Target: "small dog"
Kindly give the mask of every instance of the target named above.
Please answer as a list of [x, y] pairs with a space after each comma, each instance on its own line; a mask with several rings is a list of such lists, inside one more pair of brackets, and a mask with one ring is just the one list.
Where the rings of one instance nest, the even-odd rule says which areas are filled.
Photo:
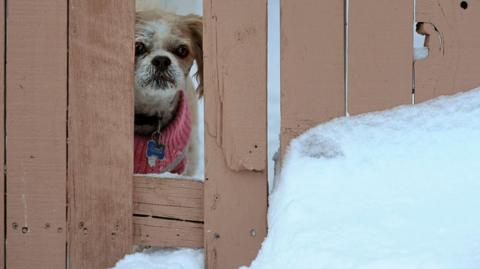
[[[161, 131], [172, 123], [179, 109], [180, 97], [184, 97], [188, 103], [191, 121], [191, 133], [185, 154], [188, 162], [183, 174], [189, 176], [194, 175], [198, 167], [199, 158], [198, 153], [199, 142], [198, 131], [198, 99], [203, 95], [203, 51], [202, 47], [203, 37], [202, 17], [195, 15], [182, 16], [158, 10], [150, 11], [139, 11], [136, 15], [135, 44], [135, 135], [150, 136], [157, 131]], [[194, 62], [198, 65], [197, 79], [200, 85], [195, 90], [189, 74]]]

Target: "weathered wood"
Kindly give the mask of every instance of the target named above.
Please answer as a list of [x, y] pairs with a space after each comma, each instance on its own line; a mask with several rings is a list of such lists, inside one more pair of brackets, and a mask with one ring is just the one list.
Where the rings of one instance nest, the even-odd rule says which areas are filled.
[[190, 222], [157, 218], [135, 216], [133, 220], [134, 222], [134, 243], [146, 246], [163, 247], [179, 247], [202, 248], [204, 241], [204, 227], [203, 223]]
[[[5, 87], [4, 88], [5, 79], [4, 75], [5, 67], [4, 63], [5, 57], [4, 51], [5, 39], [5, 0], [0, 0], [0, 37], [3, 37], [0, 41], [0, 107], [0, 139], [3, 139], [0, 143], [0, 171], [2, 171], [2, 176], [0, 176], [0, 193], [3, 194], [5, 193], [5, 189], [4, 162], [5, 161], [3, 153], [5, 149], [5, 124], [4, 119], [5, 99], [4, 101]], [[5, 232], [4, 234], [5, 228], [5, 206], [4, 199], [0, 199], [0, 232], [0, 241], [1, 239], [0, 248], [0, 268], [5, 268]]]
[[6, 190], [7, 213], [6, 228], [6, 267], [11, 269], [52, 268], [65, 268], [66, 242], [66, 137], [67, 85], [67, 1], [59, 0], [35, 1], [31, 0], [8, 1], [7, 9], [6, 92], [6, 163], [8, 168]]
[[413, 0], [394, 1], [390, 0], [349, 0], [348, 35], [348, 63], [347, 94], [348, 114], [353, 115], [373, 111], [388, 109], [399, 105], [412, 103], [413, 75], [413, 36], [412, 32], [413, 14]]
[[207, 268], [236, 268], [250, 263], [255, 257], [266, 234], [267, 195], [266, 142], [267, 138], [266, 125], [266, 92], [267, 0], [238, 1], [234, 0], [212, 0], [204, 2], [205, 116], [206, 177], [205, 184], [205, 234], [206, 264]]
[[452, 94], [480, 86], [480, 78], [478, 74], [480, 69], [480, 35], [476, 34], [480, 23], [480, 5], [474, 1], [466, 1], [469, 6], [465, 9], [461, 7], [461, 1], [439, 0], [416, 0], [416, 21], [425, 23], [418, 31], [427, 35], [426, 45], [429, 49], [429, 54], [426, 59], [415, 62], [415, 102], [421, 102], [442, 95]]
[[134, 38], [134, 18], [135, 14], [134, 1], [70, 0], [69, 57], [69, 130], [68, 165], [69, 238], [68, 261], [69, 268], [103, 269], [113, 266], [115, 262], [131, 251], [133, 240], [132, 210], [133, 168], [133, 94]]
[[344, 71], [344, 1], [292, 0], [281, 0], [281, 7], [281, 112], [282, 116], [281, 127], [281, 150], [283, 154], [291, 139], [317, 124], [345, 114]]
[[134, 181], [133, 199], [134, 205], [134, 214], [176, 219], [203, 222], [203, 199], [204, 193], [203, 182], [180, 179], [169, 179], [135, 176]]

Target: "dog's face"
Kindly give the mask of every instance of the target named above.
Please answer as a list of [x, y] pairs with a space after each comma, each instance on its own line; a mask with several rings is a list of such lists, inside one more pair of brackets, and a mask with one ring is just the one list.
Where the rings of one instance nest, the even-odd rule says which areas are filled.
[[158, 128], [167, 125], [171, 120], [175, 112], [181, 90], [186, 90], [186, 85], [193, 62], [196, 61], [198, 66], [198, 75], [200, 82], [198, 91], [201, 95], [202, 87], [203, 56], [202, 49], [202, 24], [201, 17], [194, 15], [181, 16], [157, 11], [137, 12], [135, 42], [135, 111], [136, 117], [135, 132], [144, 134], [153, 132]]

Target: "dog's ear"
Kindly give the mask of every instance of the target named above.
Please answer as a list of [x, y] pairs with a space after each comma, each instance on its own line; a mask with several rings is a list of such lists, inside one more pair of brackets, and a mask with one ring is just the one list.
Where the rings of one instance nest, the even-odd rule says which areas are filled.
[[194, 55], [195, 60], [198, 67], [198, 70], [195, 76], [199, 84], [197, 91], [198, 96], [201, 97], [203, 96], [203, 28], [202, 17], [192, 14], [184, 16], [182, 22], [192, 41], [192, 47]]

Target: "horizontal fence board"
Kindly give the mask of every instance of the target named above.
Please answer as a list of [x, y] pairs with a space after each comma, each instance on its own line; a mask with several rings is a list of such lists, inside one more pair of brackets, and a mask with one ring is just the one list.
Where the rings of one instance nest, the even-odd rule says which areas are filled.
[[267, 124], [266, 120], [267, 104], [266, 78], [267, 74], [267, 0], [213, 0], [204, 2], [204, 51], [205, 91], [205, 163], [206, 167], [205, 192], [205, 234], [206, 268], [236, 268], [250, 263], [256, 256], [267, 231]]
[[281, 0], [281, 7], [281, 137], [281, 150], [283, 154], [290, 140], [310, 128], [320, 123], [345, 114], [344, 69], [344, 1], [292, 0]]
[[203, 235], [204, 233], [204, 227], [203, 223], [199, 223], [173, 220], [157, 218], [135, 216], [133, 219], [134, 225], [134, 243], [138, 245], [160, 247], [179, 247], [202, 248], [204, 239]]
[[348, 63], [347, 94], [348, 114], [353, 115], [368, 112], [388, 109], [399, 105], [412, 103], [413, 75], [413, 9], [414, 5], [413, 0], [394, 1], [390, 0], [350, 0], [348, 16]]
[[67, 69], [67, 3], [62, 0], [47, 0], [43, 1], [25, 0], [8, 1], [7, 7], [6, 68], [6, 145], [7, 180], [6, 189], [7, 214], [6, 227], [6, 268], [13, 269], [50, 268], [65, 268], [66, 244], [66, 153]]
[[480, 86], [480, 35], [476, 34], [480, 23], [480, 5], [475, 1], [466, 1], [469, 6], [465, 9], [460, 6], [461, 1], [441, 0], [416, 0], [416, 21], [425, 23], [419, 31], [427, 35], [427, 45], [429, 49], [429, 54], [427, 58], [415, 62], [415, 102], [422, 102], [441, 95], [452, 94]]
[[133, 198], [134, 206], [133, 211], [135, 215], [144, 215], [183, 220], [198, 221], [203, 221], [203, 199], [204, 193], [203, 182], [181, 179], [170, 179], [149, 177], [135, 176], [134, 181]]
[[111, 267], [126, 254], [132, 252], [133, 236], [132, 210], [133, 184], [133, 106], [134, 102], [133, 89], [135, 2], [130, 1], [69, 0], [69, 9], [69, 146], [68, 150], [69, 236], [68, 262], [69, 268], [105, 269]]

